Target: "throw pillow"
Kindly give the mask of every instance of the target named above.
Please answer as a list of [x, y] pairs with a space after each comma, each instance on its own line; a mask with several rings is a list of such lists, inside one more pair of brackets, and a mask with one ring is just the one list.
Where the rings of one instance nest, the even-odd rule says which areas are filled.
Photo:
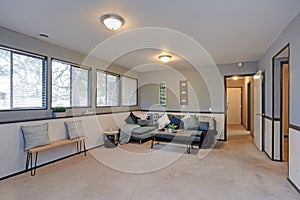
[[151, 120], [148, 120], [138, 119], [138, 125], [141, 126], [146, 126], [150, 124]]
[[198, 131], [205, 131], [209, 130], [209, 122], [203, 122], [201, 121], [199, 122]]
[[172, 116], [172, 117], [169, 124], [173, 124], [177, 127], [174, 129], [179, 129], [181, 124], [181, 120], [177, 118], [174, 116]]
[[209, 124], [209, 130], [215, 130], [215, 121], [213, 117], [207, 116], [199, 116], [198, 119], [199, 122], [208, 122]]
[[174, 116], [176, 118], [181, 120], [180, 124], [178, 127], [178, 129], [184, 129], [184, 122], [182, 120], [185, 116], [186, 115], [176, 115], [168, 114], [169, 119], [172, 120], [170, 119]]
[[69, 134], [69, 139], [73, 139], [81, 137], [85, 137], [85, 132], [82, 124], [82, 120], [73, 120], [75, 121], [70, 121], [64, 122], [67, 130], [68, 136]]
[[21, 130], [23, 135], [24, 141], [24, 149], [25, 151], [30, 149], [34, 147], [45, 145], [50, 143], [48, 132], [48, 123], [45, 123], [45, 124], [33, 126], [21, 126]]
[[151, 113], [150, 112], [149, 117], [154, 123], [158, 121], [157, 120], [163, 115], [161, 115], [158, 113]]
[[159, 130], [160, 129], [165, 128], [170, 122], [169, 118], [168, 118], [167, 114], [162, 115], [157, 121]]
[[135, 116], [131, 111], [130, 116], [135, 123], [136, 124], [139, 122], [136, 120], [140, 119], [140, 118], [136, 116]]
[[195, 115], [193, 115], [187, 118], [183, 118], [182, 120], [184, 123], [184, 129], [187, 130], [197, 130], [198, 128], [198, 120]]
[[185, 116], [186, 115], [178, 115], [168, 114], [169, 120], [170, 118], [170, 121], [173, 116], [178, 119], [182, 120]]
[[131, 115], [128, 115], [128, 116], [125, 120], [126, 123], [129, 124], [136, 124], [132, 118]]

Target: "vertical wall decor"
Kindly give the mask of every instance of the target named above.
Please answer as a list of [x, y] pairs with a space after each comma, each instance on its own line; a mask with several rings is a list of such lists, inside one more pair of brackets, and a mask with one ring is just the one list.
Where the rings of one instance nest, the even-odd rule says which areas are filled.
[[180, 81], [180, 105], [188, 105], [188, 81], [186, 80], [182, 81]]
[[167, 101], [166, 100], [167, 97], [166, 96], [166, 84], [165, 82], [161, 82], [159, 85], [159, 99], [160, 105], [166, 106], [167, 102], [166, 104]]

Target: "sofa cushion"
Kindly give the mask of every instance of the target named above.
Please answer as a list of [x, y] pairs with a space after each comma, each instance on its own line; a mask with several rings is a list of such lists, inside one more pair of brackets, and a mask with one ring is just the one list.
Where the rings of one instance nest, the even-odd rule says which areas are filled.
[[198, 128], [198, 120], [196, 116], [194, 115], [191, 116], [186, 118], [183, 118], [182, 120], [184, 123], [184, 129], [187, 130], [197, 130]]
[[139, 127], [140, 126], [146, 126], [150, 124], [151, 120], [143, 119], [137, 119]]
[[21, 130], [23, 135], [25, 146], [24, 144], [24, 149], [25, 151], [34, 147], [45, 145], [50, 143], [48, 132], [48, 123], [46, 123], [44, 124], [32, 126], [21, 126]]

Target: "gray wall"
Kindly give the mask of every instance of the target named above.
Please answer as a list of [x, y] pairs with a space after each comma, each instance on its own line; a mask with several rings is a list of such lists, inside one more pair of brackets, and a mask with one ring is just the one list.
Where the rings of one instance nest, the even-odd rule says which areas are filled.
[[[290, 75], [290, 83], [289, 116], [289, 123], [293, 125], [300, 126], [300, 94], [299, 90], [300, 80], [299, 78], [300, 74], [300, 41], [299, 37], [300, 33], [300, 13], [295, 18], [285, 29], [279, 37], [269, 48], [259, 61], [259, 68], [263, 71], [265, 71], [266, 78], [265, 79], [265, 96], [266, 114], [272, 117], [272, 58], [282, 49], [288, 44], [290, 44], [290, 59], [289, 63]], [[290, 127], [289, 130], [289, 167], [288, 174], [289, 178], [296, 186], [296, 187], [300, 188], [300, 170], [299, 172], [300, 164], [299, 150], [300, 142], [300, 133], [299, 129]], [[277, 113], [274, 113], [276, 118]], [[268, 143], [273, 142], [271, 141], [267, 141]], [[271, 133], [266, 132], [267, 135]]]
[[[92, 108], [89, 108], [90, 111], [99, 113], [103, 112], [107, 112], [111, 111], [111, 108], [95, 108], [96, 82], [96, 69], [107, 70], [119, 74], [125, 74], [132, 77], [139, 78], [138, 73], [132, 72], [127, 69], [113, 64], [109, 65], [103, 61], [84, 55], [80, 53], [69, 50], [31, 37], [0, 27], [0, 45], [5, 46], [12, 48], [29, 52], [43, 55], [48, 57], [48, 73], [50, 76], [50, 68], [51, 58], [55, 58], [63, 60], [81, 65], [87, 66], [92, 68]], [[50, 109], [50, 87], [49, 86], [47, 92], [48, 105], [47, 103], [48, 110], [30, 111], [6, 111], [8, 112], [0, 111], [0, 121], [17, 120], [49, 117], [53, 114]], [[67, 114], [70, 115], [76, 115], [80, 114], [88, 108], [77, 109], [68, 109]], [[139, 106], [127, 108], [128, 107], [114, 107], [112, 111], [116, 111], [132, 109], [138, 109]], [[50, 78], [48, 78], [48, 85], [50, 86]]]
[[300, 81], [299, 77], [300, 73], [300, 42], [299, 38], [300, 32], [300, 15], [298, 15], [287, 27], [282, 33], [278, 39], [274, 42], [262, 57], [259, 62], [259, 68], [265, 72], [266, 76], [265, 82], [266, 102], [266, 115], [272, 115], [272, 78], [271, 80], [272, 72], [272, 58], [282, 49], [290, 42], [290, 123], [300, 126], [300, 108], [299, 104], [300, 100], [300, 96], [299, 89]]
[[[199, 73], [195, 69], [189, 68], [190, 69], [172, 70], [168, 70], [152, 72], [141, 73], [140, 76], [141, 81], [140, 88], [141, 97], [140, 100], [140, 105], [141, 109], [164, 110], [178, 110], [193, 111], [208, 111], [211, 106], [211, 103], [208, 89], [203, 79]], [[179, 80], [188, 80], [188, 87], [189, 105], [182, 107], [179, 103]], [[159, 106], [159, 97], [158, 84], [161, 82], [166, 82], [167, 92], [167, 105], [163, 107]]]
[[[203, 78], [193, 67], [189, 66], [182, 69], [177, 69], [167, 70], [155, 72], [146, 72], [140, 74], [141, 84], [140, 92], [141, 94], [140, 105], [141, 109], [166, 110], [173, 110], [196, 111], [209, 111], [211, 106], [211, 101], [209, 92], [206, 84]], [[245, 65], [242, 67], [238, 67], [236, 63], [230, 64], [217, 65], [217, 66], [223, 79], [225, 75], [232, 75], [253, 74], [257, 72], [257, 62], [245, 62]], [[189, 105], [183, 107], [179, 105], [179, 80], [188, 80], [189, 84]], [[167, 106], [164, 107], [158, 106], [159, 100], [158, 84], [165, 81], [168, 88], [167, 95]], [[224, 110], [214, 110], [220, 112], [224, 112]], [[220, 97], [224, 99], [223, 95]]]

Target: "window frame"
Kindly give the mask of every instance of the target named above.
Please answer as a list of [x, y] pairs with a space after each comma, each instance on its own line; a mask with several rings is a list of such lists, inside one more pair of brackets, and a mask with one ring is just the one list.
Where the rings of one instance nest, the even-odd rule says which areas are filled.
[[[105, 108], [116, 107], [120, 107], [121, 96], [120, 87], [120, 80], [121, 76], [119, 74], [111, 72], [98, 69], [96, 69], [96, 88], [95, 103], [95, 107], [98, 108]], [[118, 94], [119, 92], [118, 97], [119, 97], [118, 100], [118, 104], [116, 105], [112, 105], [98, 106], [97, 98], [98, 96], [98, 72], [100, 72], [105, 73], [106, 77], [106, 92], [107, 90], [107, 75], [112, 75], [117, 77], [118, 79], [118, 88], [119, 86]], [[107, 94], [106, 97], [107, 99]]]
[[[12, 92], [13, 88], [13, 61], [13, 54], [22, 55], [20, 56], [25, 56], [42, 60], [42, 76], [44, 80], [43, 82], [42, 80], [42, 99], [43, 103], [42, 108], [36, 107], [26, 107], [22, 108], [22, 107], [6, 109], [0, 109], [0, 112], [6, 112], [27, 111], [48, 110], [48, 90], [47, 86], [48, 82], [48, 57], [44, 55], [30, 52], [29, 51], [21, 50], [14, 48], [9, 47], [2, 45], [0, 45], [0, 49], [11, 52], [10, 53], [10, 89]], [[11, 102], [10, 103], [10, 108], [12, 104], [12, 94], [10, 94], [10, 98]]]
[[[50, 77], [49, 89], [50, 91], [50, 97], [49, 99], [50, 109], [57, 107], [52, 105], [52, 90], [53, 92], [52, 84], [53, 82], [52, 71], [53, 73], [52, 68], [53, 61], [56, 61], [61, 63], [64, 64], [70, 65], [70, 106], [63, 106], [68, 109], [87, 108], [91, 108], [92, 106], [91, 96], [92, 92], [92, 68], [90, 67], [79, 65], [72, 62], [70, 62], [52, 57], [51, 59], [50, 66], [50, 73], [49, 71]], [[86, 106], [72, 106], [72, 69], [73, 67], [83, 69], [88, 70], [88, 105]]]
[[[139, 88], [138, 84], [138, 80], [139, 79], [135, 78], [129, 76], [123, 75], [121, 76], [124, 77], [135, 80], [136, 82], [136, 104], [134, 105], [123, 105], [122, 101], [123, 99], [123, 95], [122, 95], [121, 96], [121, 106], [124, 107], [133, 107], [138, 106], [138, 88]], [[123, 81], [122, 81], [121, 82], [121, 89], [120, 87], [121, 92], [120, 93], [122, 94], [122, 92]], [[121, 77], [121, 81], [122, 79]]]

